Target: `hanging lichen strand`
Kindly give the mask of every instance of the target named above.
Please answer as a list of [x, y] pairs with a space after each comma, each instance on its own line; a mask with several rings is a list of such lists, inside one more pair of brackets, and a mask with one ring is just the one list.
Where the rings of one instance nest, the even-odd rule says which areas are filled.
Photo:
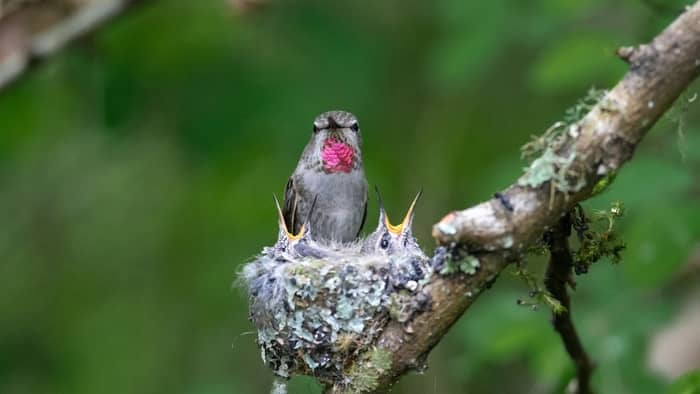
[[403, 324], [410, 333], [412, 317], [431, 308], [430, 295], [423, 289], [435, 273], [442, 274], [420, 248], [412, 234], [411, 227], [417, 195], [400, 225], [391, 225], [381, 205], [379, 223], [375, 231], [364, 239], [351, 244], [322, 243], [315, 241], [306, 224], [297, 235], [289, 233], [280, 215], [279, 236], [276, 245], [264, 248], [261, 254], [243, 268], [242, 277], [250, 296], [250, 317], [258, 331], [258, 342], [263, 360], [277, 375], [285, 378], [297, 374], [313, 375], [325, 383], [342, 384], [350, 391], [365, 391], [371, 388], [371, 376], [359, 373], [365, 360], [385, 360], [372, 368], [390, 368], [391, 357], [372, 345], [388, 322], [393, 320]]

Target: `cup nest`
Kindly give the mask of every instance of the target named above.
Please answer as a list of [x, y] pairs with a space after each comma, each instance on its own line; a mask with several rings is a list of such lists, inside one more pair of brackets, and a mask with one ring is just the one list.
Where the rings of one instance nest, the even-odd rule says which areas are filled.
[[369, 349], [389, 322], [397, 321], [409, 330], [412, 316], [430, 307], [430, 295], [423, 289], [434, 273], [431, 261], [420, 248], [411, 231], [414, 208], [420, 193], [414, 200], [400, 225], [392, 225], [380, 203], [380, 218], [376, 230], [365, 238], [350, 244], [315, 241], [307, 222], [297, 234], [291, 234], [287, 229], [277, 203], [280, 218], [278, 240], [274, 245], [263, 248], [262, 252], [243, 268], [240, 277], [250, 297], [250, 318], [259, 333], [257, 339], [263, 361], [279, 376], [286, 378], [296, 374], [312, 375], [325, 382], [342, 382], [349, 374], [349, 370], [363, 351]]

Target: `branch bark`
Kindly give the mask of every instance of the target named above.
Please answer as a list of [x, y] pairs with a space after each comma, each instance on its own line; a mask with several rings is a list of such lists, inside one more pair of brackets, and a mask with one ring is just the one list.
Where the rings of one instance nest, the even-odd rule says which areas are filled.
[[571, 234], [571, 223], [570, 214], [565, 214], [547, 236], [550, 250], [550, 260], [545, 278], [545, 287], [562, 305], [566, 310], [560, 313], [553, 312], [552, 322], [555, 329], [559, 334], [567, 352], [575, 364], [577, 377], [573, 383], [572, 392], [579, 394], [590, 394], [592, 390], [590, 384], [590, 380], [594, 367], [593, 363], [584, 348], [571, 318], [571, 305], [566, 284], [573, 283], [571, 278], [573, 261], [568, 239]]
[[[471, 208], [450, 213], [433, 227], [433, 236], [440, 245], [464, 245], [480, 259], [481, 267], [474, 276], [462, 274], [436, 277], [426, 288], [432, 298], [432, 309], [418, 316], [407, 326], [393, 322], [385, 330], [375, 345], [392, 355], [392, 368], [379, 376], [377, 391], [386, 391], [403, 373], [422, 366], [428, 354], [454, 323], [509, 263], [517, 259], [522, 251], [576, 204], [589, 197], [596, 182], [611, 172], [616, 171], [632, 157], [635, 148], [650, 128], [700, 72], [700, 1], [687, 10], [649, 44], [625, 48], [617, 53], [630, 65], [628, 73], [582, 120], [569, 129], [571, 140], [556, 152], [562, 157], [573, 157], [572, 166], [584, 182], [583, 187], [573, 193], [552, 193], [551, 181], [534, 188], [516, 182], [494, 198]], [[145, 2], [138, 0], [0, 0], [0, 90], [27, 70], [29, 66], [55, 53], [67, 44], [91, 31], [135, 4]], [[333, 387], [329, 391], [342, 392], [342, 387]]]
[[0, 90], [8, 85], [29, 69], [30, 66], [52, 55], [69, 43], [87, 34], [135, 4], [145, 2], [138, 0], [0, 0]]
[[[386, 391], [403, 374], [422, 365], [428, 354], [454, 323], [506, 266], [520, 255], [527, 246], [535, 241], [575, 205], [590, 196], [594, 186], [600, 179], [617, 170], [632, 157], [635, 148], [651, 127], [697, 76], [700, 71], [700, 2], [690, 7], [651, 42], [623, 51], [630, 66], [626, 75], [582, 120], [568, 129], [570, 139], [555, 152], [561, 157], [573, 157], [571, 168], [575, 168], [583, 186], [574, 193], [552, 193], [551, 180], [537, 187], [522, 186], [522, 182], [517, 181], [494, 198], [471, 208], [450, 213], [434, 226], [433, 235], [439, 245], [464, 245], [481, 261], [481, 267], [475, 276], [463, 275], [439, 276], [426, 287], [432, 298], [432, 309], [418, 316], [407, 326], [394, 322], [390, 323], [377, 342], [377, 346], [392, 355], [392, 368], [379, 376], [377, 392]], [[329, 392], [342, 392], [342, 387], [331, 387]]]

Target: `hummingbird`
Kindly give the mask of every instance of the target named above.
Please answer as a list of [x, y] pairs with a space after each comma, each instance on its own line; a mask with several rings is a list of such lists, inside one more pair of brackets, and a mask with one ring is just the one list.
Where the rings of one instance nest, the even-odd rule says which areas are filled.
[[383, 202], [378, 188], [376, 190], [379, 208], [379, 219], [377, 228], [364, 240], [361, 250], [364, 252], [377, 252], [385, 254], [418, 253], [422, 253], [412, 232], [412, 227], [415, 210], [416, 205], [422, 194], [422, 190], [419, 191], [411, 203], [402, 221], [397, 225], [392, 224], [384, 208]]
[[[276, 196], [273, 197], [278, 214], [279, 228], [278, 235], [278, 239], [274, 247], [274, 251], [278, 252], [286, 253], [293, 257], [298, 258], [310, 257], [319, 258], [327, 257], [327, 253], [324, 253], [321, 247], [314, 241], [310, 228], [310, 224], [308, 220], [304, 222], [296, 233], [289, 231], [286, 224], [283, 214]], [[317, 199], [315, 197], [311, 205], [308, 217], [313, 215], [314, 210]]]
[[[358, 120], [353, 114], [343, 111], [329, 111], [318, 115], [313, 122], [313, 129], [310, 140], [306, 146], [296, 167], [286, 185], [283, 212], [286, 228], [292, 233], [297, 234], [307, 221], [316, 240], [347, 243], [356, 240], [365, 222], [367, 210], [368, 188], [363, 167], [361, 151], [361, 135]], [[310, 211], [315, 199], [315, 208], [311, 216]]]

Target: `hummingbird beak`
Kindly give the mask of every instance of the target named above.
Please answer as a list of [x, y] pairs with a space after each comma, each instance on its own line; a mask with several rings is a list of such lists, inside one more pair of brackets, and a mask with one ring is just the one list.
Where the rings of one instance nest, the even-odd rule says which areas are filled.
[[396, 235], [399, 235], [411, 229], [413, 217], [414, 217], [416, 204], [422, 194], [422, 189], [418, 192], [411, 204], [401, 223], [397, 225], [392, 225], [384, 209], [380, 194], [378, 188], [376, 188], [380, 212], [379, 223], [381, 227], [382, 223], [387, 229], [390, 232]]
[[[273, 198], [275, 203], [278, 214], [278, 217], [280, 233], [284, 233], [287, 239], [291, 241], [295, 241], [301, 239], [305, 235], [307, 227], [307, 223], [303, 224], [298, 234], [292, 234], [288, 229], [286, 225], [284, 217], [277, 197], [273, 193]], [[315, 199], [314, 204], [315, 206]]]
[[388, 220], [386, 212], [383, 205], [383, 201], [380, 194], [378, 186], [375, 185], [375, 191], [377, 195], [378, 204], [379, 210], [379, 227], [381, 227], [384, 223], [388, 223]]
[[328, 127], [330, 129], [337, 129], [342, 128], [338, 124], [333, 116], [329, 116], [327, 117]]

